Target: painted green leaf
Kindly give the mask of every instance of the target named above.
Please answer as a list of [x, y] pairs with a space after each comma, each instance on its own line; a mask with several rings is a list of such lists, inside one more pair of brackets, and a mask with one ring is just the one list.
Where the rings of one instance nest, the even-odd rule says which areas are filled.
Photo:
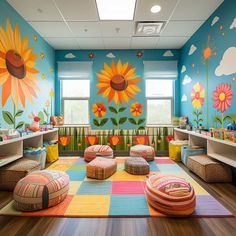
[[110, 118], [113, 125], [117, 126], [118, 124], [115, 118]]
[[93, 118], [93, 122], [95, 126], [99, 127], [100, 125], [98, 120], [94, 119]]
[[109, 110], [113, 113], [118, 114], [118, 111], [116, 110], [117, 109], [111, 106], [109, 106]]
[[213, 121], [217, 123], [222, 124], [221, 118], [217, 116], [216, 115], [213, 119]]
[[5, 122], [10, 125], [14, 124], [14, 119], [11, 113], [7, 111], [2, 111], [2, 114]]
[[22, 115], [23, 114], [23, 110], [18, 110], [15, 115], [15, 117], [18, 117]]
[[198, 121], [199, 122], [203, 122], [204, 121], [201, 117]]
[[119, 119], [119, 124], [123, 124], [127, 121], [127, 117], [123, 117]]
[[46, 115], [48, 118], [49, 114], [45, 108], [44, 107], [44, 111], [43, 109], [45, 115]]
[[30, 126], [30, 124], [29, 123], [25, 123], [25, 128], [29, 128]]
[[201, 115], [204, 113], [201, 111], [200, 110], [198, 114]]
[[22, 121], [20, 122], [16, 125], [16, 129], [20, 129], [23, 128], [23, 127], [25, 123]]
[[40, 125], [46, 124], [45, 123], [44, 114], [41, 110], [38, 114], [38, 116], [40, 119]]
[[119, 108], [118, 112], [124, 112], [126, 109], [126, 107], [123, 107]]
[[140, 130], [145, 130], [145, 127], [143, 126], [141, 126], [137, 129]]
[[146, 119], [142, 118], [138, 120], [138, 125], [142, 124], [145, 120]]
[[105, 125], [107, 123], [108, 119], [109, 118], [105, 118], [101, 120], [100, 125], [101, 127]]
[[128, 121], [132, 124], [136, 125], [136, 122], [134, 118], [128, 118]]

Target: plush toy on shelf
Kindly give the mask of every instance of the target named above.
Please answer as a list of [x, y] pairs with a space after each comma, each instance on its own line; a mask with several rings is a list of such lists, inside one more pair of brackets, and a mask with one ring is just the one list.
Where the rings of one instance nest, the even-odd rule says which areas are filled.
[[40, 129], [40, 118], [37, 116], [32, 112], [33, 113], [29, 116], [32, 120], [33, 118], [33, 121], [30, 127], [29, 126], [29, 130], [30, 130], [34, 132], [41, 130]]

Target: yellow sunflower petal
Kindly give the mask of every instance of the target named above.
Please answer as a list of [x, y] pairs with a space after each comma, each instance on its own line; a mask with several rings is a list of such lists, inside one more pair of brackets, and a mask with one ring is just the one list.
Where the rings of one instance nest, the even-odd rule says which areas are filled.
[[104, 64], [104, 68], [107, 73], [109, 73], [110, 76], [113, 76], [114, 75], [111, 68], [105, 63]]
[[112, 61], [112, 69], [113, 75], [116, 75], [118, 73], [116, 65], [113, 59]]
[[122, 74], [122, 64], [120, 60], [119, 60], [117, 64], [117, 72], [118, 74]]

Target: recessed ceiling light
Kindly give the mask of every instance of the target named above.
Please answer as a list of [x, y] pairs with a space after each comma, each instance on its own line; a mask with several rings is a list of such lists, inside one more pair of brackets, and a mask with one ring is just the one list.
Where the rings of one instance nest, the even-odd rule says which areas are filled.
[[161, 6], [157, 5], [153, 5], [155, 6], [152, 6], [151, 11], [153, 13], [157, 13], [161, 11]]
[[134, 15], [136, 0], [96, 0], [96, 2], [100, 19], [101, 20], [133, 20], [134, 16]]

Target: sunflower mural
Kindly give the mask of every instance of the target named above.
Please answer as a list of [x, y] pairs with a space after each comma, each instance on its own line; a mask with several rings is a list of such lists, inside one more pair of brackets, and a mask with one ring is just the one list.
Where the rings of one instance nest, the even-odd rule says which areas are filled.
[[193, 120], [197, 128], [200, 124], [200, 123], [204, 121], [202, 117], [203, 112], [202, 112], [201, 108], [203, 107], [204, 102], [205, 92], [204, 88], [202, 84], [198, 82], [193, 87], [191, 95], [192, 105], [195, 109], [193, 112], [194, 118], [194, 120]]
[[213, 100], [214, 102], [213, 107], [217, 109], [217, 111], [221, 113], [221, 117], [217, 116], [214, 117], [214, 121], [215, 121], [221, 124], [222, 128], [224, 127], [224, 123], [228, 118], [228, 120], [232, 119], [230, 115], [226, 116], [225, 115], [225, 111], [231, 106], [231, 102], [233, 98], [233, 90], [230, 84], [220, 83], [213, 92]]
[[141, 103], [137, 102], [136, 103], [132, 103], [130, 107], [130, 111], [133, 117], [136, 117], [134, 118], [129, 118], [128, 120], [130, 123], [135, 125], [136, 126], [136, 130], [141, 130], [146, 128], [143, 126], [139, 126], [145, 122], [145, 119], [142, 118], [138, 119], [138, 118], [143, 112], [143, 107]]
[[33, 48], [28, 48], [28, 38], [24, 37], [22, 40], [20, 33], [18, 24], [16, 24], [14, 30], [12, 27], [8, 19], [6, 25], [6, 31], [1, 26], [0, 29], [0, 86], [2, 86], [2, 107], [4, 107], [11, 96], [13, 103], [14, 108], [12, 113], [8, 111], [3, 111], [3, 117], [6, 123], [10, 125], [17, 129], [21, 128], [25, 125], [23, 121], [17, 123], [15, 120], [23, 114], [23, 110], [19, 109], [19, 104], [21, 104], [23, 108], [25, 108], [26, 100], [33, 104], [33, 99], [37, 97], [37, 93], [39, 92], [39, 88], [37, 86], [37, 77], [36, 77], [39, 72], [35, 68], [37, 58], [37, 54], [33, 54]]
[[135, 95], [139, 92], [141, 92], [140, 88], [136, 84], [141, 81], [141, 78], [135, 73], [136, 69], [131, 65], [127, 62], [122, 64], [121, 60], [118, 60], [117, 65], [112, 59], [111, 67], [104, 62], [104, 68], [99, 72], [101, 73], [96, 73], [98, 80], [96, 87], [100, 89], [97, 94], [102, 94], [102, 98], [107, 98], [109, 104], [112, 100], [116, 106], [108, 106], [109, 110], [114, 114], [114, 117], [110, 118], [112, 124], [116, 126], [118, 130], [120, 125], [125, 123], [127, 121], [127, 117], [120, 117], [119, 115], [126, 110], [126, 107], [122, 106], [124, 103], [128, 103], [130, 99], [135, 100]]

